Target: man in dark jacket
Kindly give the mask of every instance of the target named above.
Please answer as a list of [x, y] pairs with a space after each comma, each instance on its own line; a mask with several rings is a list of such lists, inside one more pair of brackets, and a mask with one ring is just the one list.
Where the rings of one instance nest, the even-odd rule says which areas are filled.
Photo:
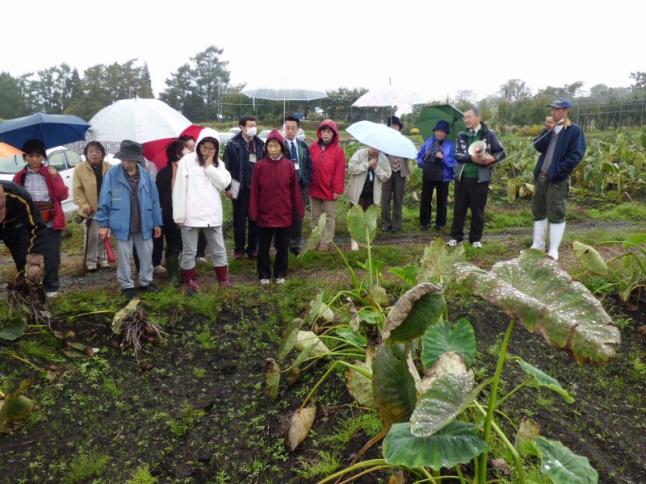
[[[479, 109], [471, 108], [464, 113], [464, 121], [467, 129], [457, 134], [455, 158], [458, 163], [455, 172], [455, 195], [454, 214], [451, 235], [448, 245], [455, 246], [463, 240], [463, 231], [467, 210], [471, 209], [471, 222], [469, 236], [469, 242], [476, 248], [482, 247], [481, 241], [484, 225], [484, 212], [486, 204], [493, 166], [505, 159], [505, 152], [494, 132], [487, 127], [481, 120], [481, 115]], [[477, 141], [482, 141], [485, 147], [471, 155], [468, 148]]]
[[0, 181], [0, 238], [8, 248], [16, 266], [17, 274], [16, 279], [18, 283], [25, 278], [31, 282], [36, 282], [41, 278], [44, 261], [43, 255], [45, 250], [47, 226], [42, 222], [39, 210], [26, 190], [16, 184], [6, 181]]
[[[298, 179], [298, 183], [303, 201], [303, 205], [306, 206], [308, 195], [308, 188], [311, 177], [311, 160], [308, 146], [304, 141], [297, 139], [298, 130], [300, 125], [300, 119], [294, 116], [287, 116], [284, 123], [285, 141], [287, 152], [287, 157], [294, 162], [294, 166]], [[293, 223], [290, 232], [289, 248], [294, 255], [298, 255], [301, 250], [301, 238], [303, 219], [295, 210], [293, 216]]]
[[565, 231], [565, 207], [569, 189], [569, 178], [571, 173], [582, 159], [586, 149], [584, 136], [581, 128], [570, 121], [569, 112], [573, 103], [566, 99], [559, 99], [548, 105], [551, 109], [551, 116], [546, 118], [544, 130], [533, 140], [533, 146], [541, 154], [534, 169], [534, 193], [532, 203], [532, 209], [534, 220], [534, 233], [532, 249], [544, 251], [547, 228], [549, 223], [549, 248], [548, 255], [554, 259], [558, 260], [558, 250]]
[[[240, 132], [227, 143], [224, 153], [224, 162], [226, 168], [233, 178], [232, 184], [225, 192], [226, 196], [232, 200], [233, 210], [234, 240], [235, 247], [233, 259], [239, 259], [245, 256], [245, 242], [247, 242], [246, 252], [251, 259], [256, 258], [258, 253], [256, 224], [248, 218], [250, 188], [253, 171], [257, 161], [264, 157], [264, 143], [256, 135], [256, 118], [252, 116], [242, 116], [239, 120]], [[235, 183], [236, 189], [232, 188]]]

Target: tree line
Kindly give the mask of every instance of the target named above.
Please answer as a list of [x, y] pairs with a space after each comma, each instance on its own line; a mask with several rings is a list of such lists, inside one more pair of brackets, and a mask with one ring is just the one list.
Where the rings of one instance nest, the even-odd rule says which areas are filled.
[[[82, 73], [65, 63], [15, 77], [7, 72], [0, 72], [0, 120], [27, 115], [39, 111], [55, 114], [75, 114], [88, 121], [98, 110], [120, 99], [136, 97], [149, 98], [154, 96], [147, 64], [135, 58], [123, 63], [98, 64], [85, 69]], [[479, 100], [469, 91], [461, 91], [451, 98], [437, 100], [433, 103], [451, 103], [462, 109], [472, 105], [478, 105], [490, 123], [500, 129], [541, 124], [546, 113], [545, 105], [555, 97], [564, 96], [575, 100], [574, 119], [586, 127], [601, 129], [643, 125], [646, 121], [646, 72], [635, 72], [630, 75], [634, 82], [630, 87], [610, 87], [600, 84], [594, 86], [587, 92], [583, 92], [583, 81], [558, 87], [548, 86], [533, 93], [524, 81], [517, 79], [508, 80], [495, 95]], [[213, 45], [189, 59], [166, 79], [164, 90], [157, 96], [194, 122], [220, 122], [233, 121], [243, 114], [252, 113], [265, 123], [279, 123], [283, 112], [282, 103], [262, 100], [252, 100], [240, 93], [244, 86], [231, 84], [228, 63], [222, 60], [223, 50]], [[328, 98], [310, 102], [288, 102], [288, 112], [300, 112], [310, 119], [332, 118], [342, 122], [351, 122], [360, 119], [383, 119], [390, 111], [377, 108], [352, 108], [351, 104], [368, 89], [341, 87], [327, 92]], [[413, 125], [420, 108], [405, 118], [409, 125]]]

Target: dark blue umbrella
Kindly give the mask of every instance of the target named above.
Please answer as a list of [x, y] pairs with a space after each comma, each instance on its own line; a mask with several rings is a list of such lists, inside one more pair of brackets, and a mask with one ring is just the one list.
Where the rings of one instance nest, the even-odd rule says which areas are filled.
[[78, 116], [70, 115], [54, 115], [42, 113], [37, 113], [29, 116], [8, 120], [0, 123], [0, 140], [13, 146], [20, 147], [29, 139], [39, 139], [49, 148], [85, 139], [85, 134], [90, 125]]

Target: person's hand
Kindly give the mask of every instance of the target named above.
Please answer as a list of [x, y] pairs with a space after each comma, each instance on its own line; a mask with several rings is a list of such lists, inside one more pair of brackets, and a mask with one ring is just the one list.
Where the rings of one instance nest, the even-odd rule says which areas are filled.
[[371, 158], [369, 161], [368, 166], [370, 168], [375, 168], [378, 162], [379, 161], [375, 158]]
[[99, 228], [98, 233], [101, 238], [105, 238], [107, 236], [109, 229], [106, 227], [101, 227], [103, 228]]
[[556, 124], [556, 123], [552, 117], [553, 116], [548, 116], [545, 118], [544, 125], [545, 129], [549, 131], [553, 130]]
[[484, 166], [488, 166], [492, 164], [496, 161], [494, 157], [490, 154], [486, 154], [482, 163]]
[[158, 238], [160, 237], [162, 232], [161, 231], [161, 227], [157, 226], [155, 226], [153, 230], [153, 236], [154, 238]]
[[234, 198], [232, 197], [232, 193], [230, 191], [226, 191], [224, 192], [226, 197], [230, 199]]
[[441, 159], [440, 160], [444, 158], [443, 152], [439, 151], [435, 153], [437, 154], [435, 155], [437, 159]]
[[28, 254], [26, 260], [25, 277], [29, 283], [38, 283], [42, 276], [42, 268], [44, 264], [44, 259], [42, 255], [38, 254]]
[[333, 199], [336, 200], [340, 197], [341, 197], [342, 194], [333, 193]]
[[91, 208], [89, 206], [85, 206], [82, 210], [82, 214], [87, 217], [88, 216], [91, 214]]
[[50, 175], [54, 176], [58, 174], [57, 170], [54, 167], [50, 166], [49, 166], [47, 170]]

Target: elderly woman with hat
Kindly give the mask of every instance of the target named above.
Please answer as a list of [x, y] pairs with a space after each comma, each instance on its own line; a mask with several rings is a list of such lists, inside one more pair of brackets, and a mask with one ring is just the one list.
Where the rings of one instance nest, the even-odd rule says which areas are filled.
[[436, 191], [436, 210], [435, 229], [442, 230], [446, 224], [448, 188], [453, 177], [456, 164], [455, 153], [455, 144], [446, 137], [450, 132], [449, 123], [444, 120], [439, 120], [433, 129], [433, 136], [426, 140], [420, 149], [417, 158], [417, 164], [423, 171], [423, 177], [422, 196], [420, 206], [420, 225], [422, 230], [427, 230], [431, 223], [432, 201], [433, 191]]
[[157, 238], [161, 236], [162, 220], [158, 192], [153, 179], [144, 167], [145, 161], [141, 144], [128, 140], [122, 140], [119, 152], [113, 156], [121, 160], [121, 164], [110, 169], [103, 179], [96, 219], [98, 223], [100, 237], [106, 237], [110, 229], [117, 239], [118, 264], [117, 278], [121, 285], [122, 293], [127, 297], [134, 297], [134, 283], [131, 277], [130, 260], [133, 254], [133, 246], [136, 248], [140, 263], [139, 274], [139, 290], [156, 292], [158, 289], [152, 284], [153, 276], [152, 254], [153, 248], [153, 237]]

